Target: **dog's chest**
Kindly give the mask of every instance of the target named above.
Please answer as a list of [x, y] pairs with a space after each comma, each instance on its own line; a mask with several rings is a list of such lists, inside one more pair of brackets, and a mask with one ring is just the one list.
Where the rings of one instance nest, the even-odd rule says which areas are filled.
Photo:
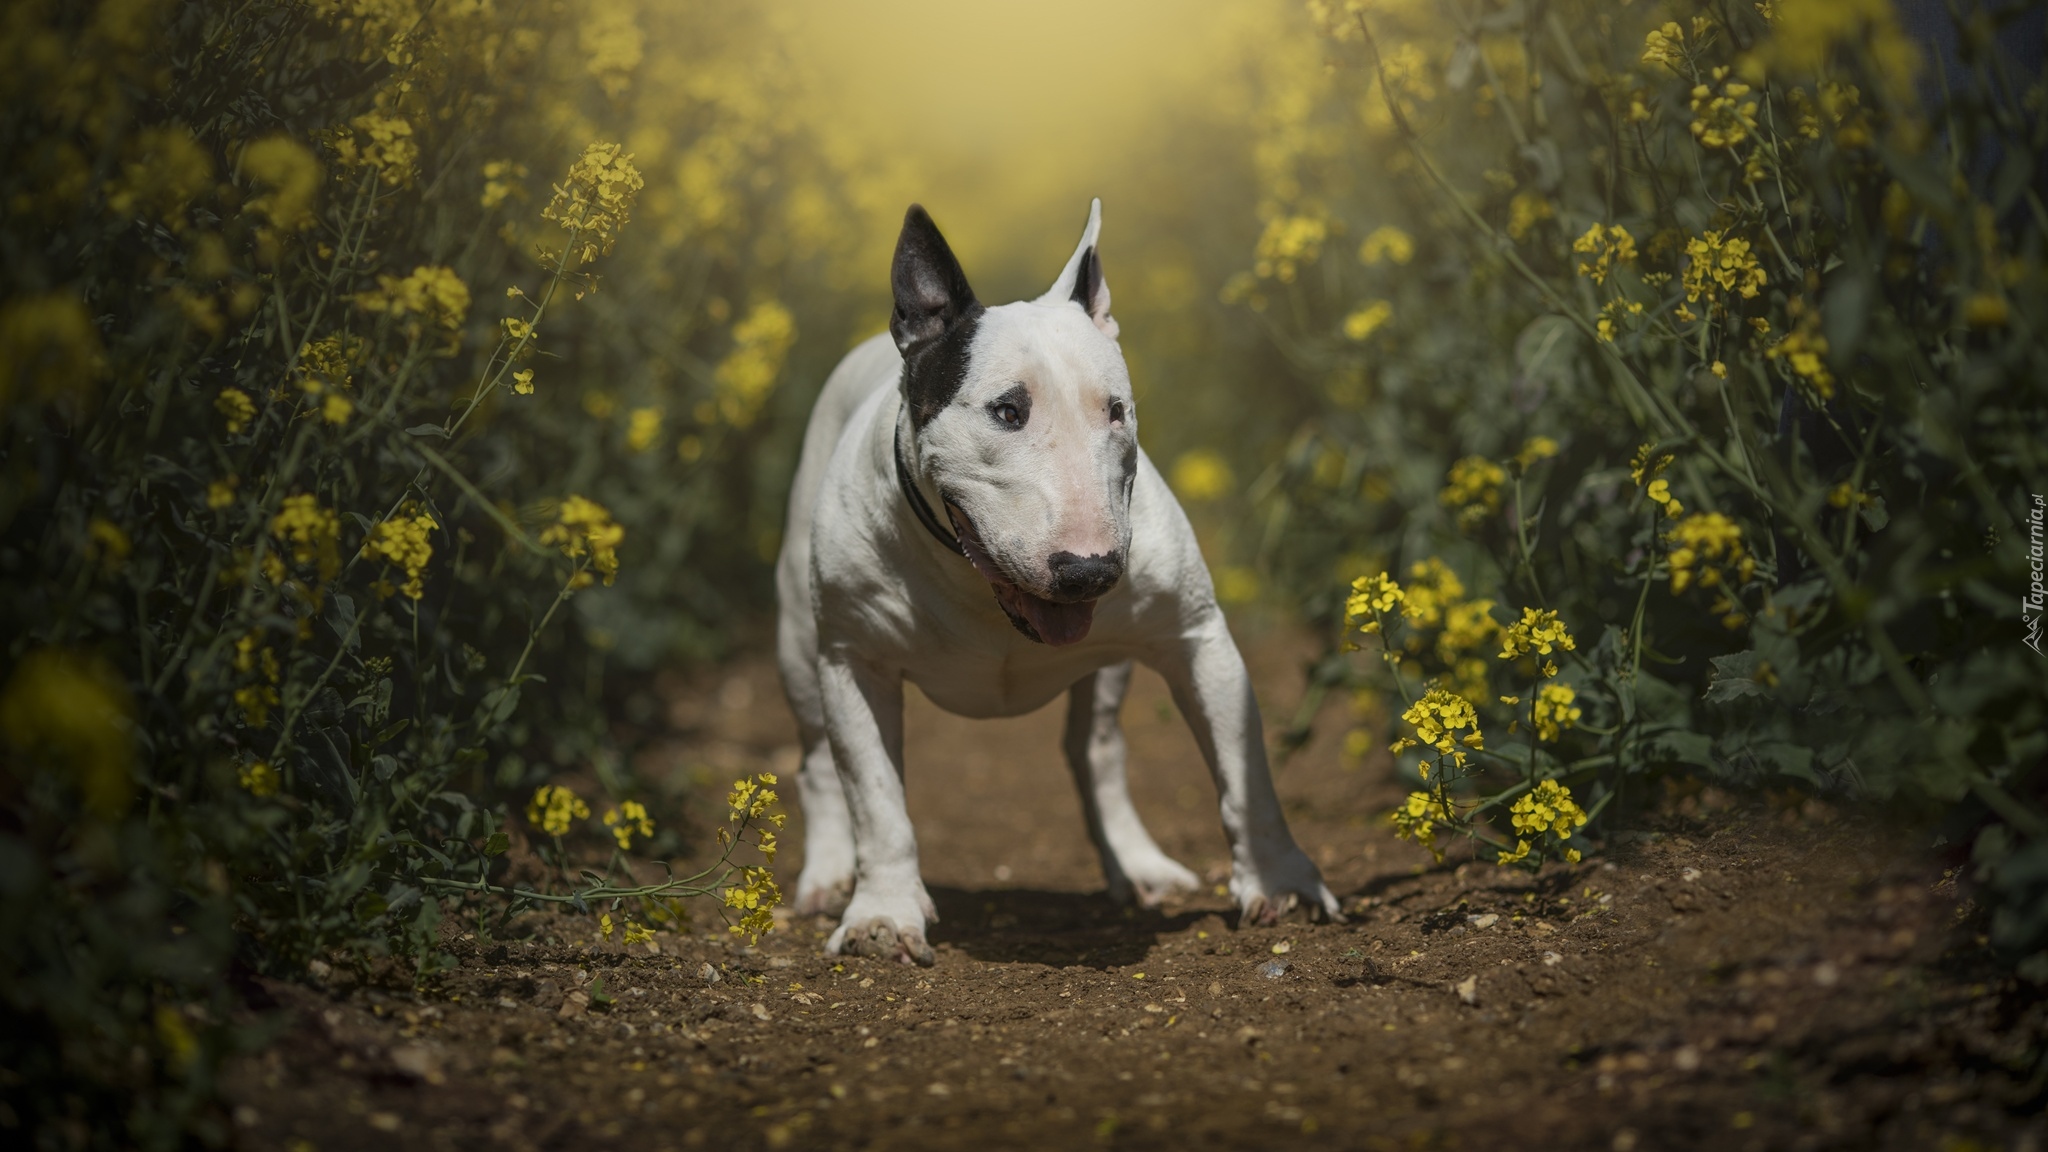
[[973, 719], [1022, 715], [1040, 708], [1092, 671], [1125, 658], [1098, 645], [1085, 644], [1054, 650], [1037, 645], [972, 649], [945, 647], [921, 651], [905, 662], [904, 673], [931, 701], [947, 711]]

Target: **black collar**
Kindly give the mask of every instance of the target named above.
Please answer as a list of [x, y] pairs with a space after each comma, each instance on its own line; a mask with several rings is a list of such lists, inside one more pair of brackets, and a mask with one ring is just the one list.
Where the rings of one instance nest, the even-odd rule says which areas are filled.
[[900, 419], [895, 428], [893, 453], [899, 484], [912, 510], [920, 522], [948, 551], [964, 556], [966, 552], [959, 538], [942, 525], [933, 509], [915, 482], [905, 462], [901, 447], [901, 424]]

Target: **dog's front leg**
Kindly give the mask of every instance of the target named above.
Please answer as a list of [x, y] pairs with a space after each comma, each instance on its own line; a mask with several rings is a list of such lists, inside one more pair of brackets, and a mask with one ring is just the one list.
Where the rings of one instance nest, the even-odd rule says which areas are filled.
[[1317, 868], [1291, 837], [1271, 779], [1257, 705], [1243, 660], [1219, 611], [1212, 611], [1211, 618], [1187, 634], [1154, 665], [1167, 680], [1174, 699], [1188, 720], [1218, 788], [1221, 819], [1232, 848], [1233, 864], [1230, 889], [1244, 922], [1270, 922], [1302, 900], [1331, 919], [1342, 920], [1339, 903], [1325, 885]]
[[828, 952], [888, 957], [929, 966], [936, 960], [925, 936], [926, 924], [937, 916], [922, 882], [914, 834], [907, 812], [902, 779], [902, 683], [900, 673], [833, 655], [820, 655], [818, 670], [827, 734], [851, 819], [855, 854], [855, 893], [827, 945]]

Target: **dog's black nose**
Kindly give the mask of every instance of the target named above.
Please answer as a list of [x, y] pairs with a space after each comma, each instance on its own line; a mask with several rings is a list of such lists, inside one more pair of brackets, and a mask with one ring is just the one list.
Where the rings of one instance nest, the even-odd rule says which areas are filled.
[[1063, 551], [1052, 554], [1047, 561], [1053, 579], [1052, 598], [1062, 602], [1076, 602], [1096, 599], [1110, 590], [1123, 575], [1124, 559], [1118, 552], [1085, 556]]

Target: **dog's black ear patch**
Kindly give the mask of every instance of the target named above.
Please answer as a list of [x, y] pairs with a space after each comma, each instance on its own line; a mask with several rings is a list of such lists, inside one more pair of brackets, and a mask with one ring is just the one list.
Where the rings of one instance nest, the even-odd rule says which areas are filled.
[[1097, 249], [1091, 246], [1082, 253], [1076, 273], [1071, 299], [1092, 316], [1095, 310], [1095, 299], [1102, 286], [1102, 274]]
[[948, 403], [964, 383], [969, 349], [982, 309], [949, 245], [922, 206], [913, 204], [906, 213], [893, 261], [891, 278], [894, 300], [890, 331], [905, 362], [905, 391], [914, 424], [920, 427]]

